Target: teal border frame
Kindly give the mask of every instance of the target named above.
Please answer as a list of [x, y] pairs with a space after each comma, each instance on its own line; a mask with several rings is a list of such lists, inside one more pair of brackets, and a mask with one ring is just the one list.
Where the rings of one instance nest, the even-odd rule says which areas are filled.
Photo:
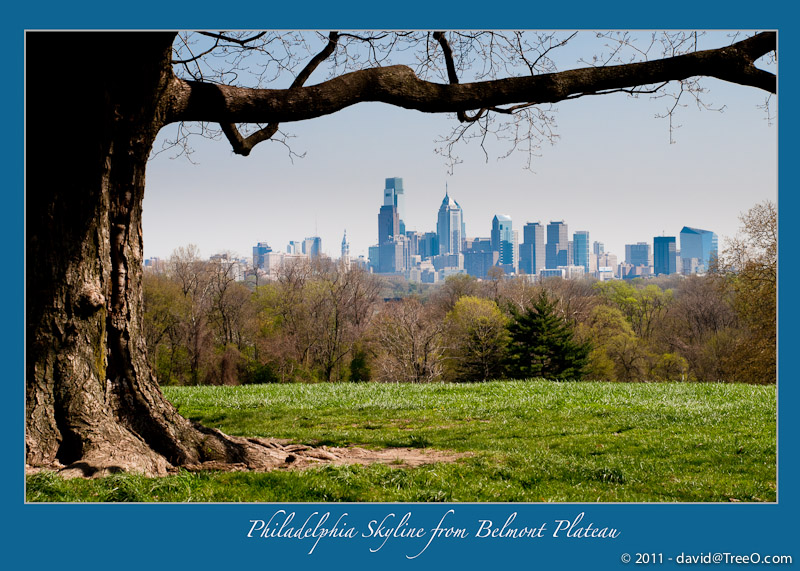
[[[389, 6], [363, 3], [295, 4], [296, 8], [240, 4], [168, 5], [147, 1], [113, 7], [104, 2], [58, 3], [49, 1], [13, 9], [2, 26], [4, 73], [2, 96], [8, 129], [2, 139], [4, 184], [1, 232], [7, 248], [5, 277], [0, 282], [4, 304], [2, 326], [4, 366], [2, 432], [5, 442], [2, 498], [6, 553], [29, 569], [140, 568], [257, 568], [336, 569], [340, 568], [433, 569], [462, 566], [468, 569], [502, 567], [584, 569], [625, 569], [622, 554], [663, 553], [667, 567], [669, 556], [726, 553], [738, 554], [789, 555], [800, 561], [795, 535], [798, 498], [798, 404], [797, 362], [792, 357], [795, 340], [794, 318], [798, 316], [798, 301], [792, 290], [798, 276], [788, 232], [798, 211], [798, 175], [793, 163], [797, 122], [797, 23], [787, 2], [768, 8], [741, 1], [694, 3], [682, 1], [667, 4], [571, 2], [567, 9], [526, 3], [482, 4], [475, 1], [435, 5], [414, 0]], [[719, 28], [777, 29], [779, 33], [779, 91], [784, 104], [779, 111], [779, 366], [778, 403], [779, 448], [778, 503], [769, 504], [272, 504], [123, 505], [25, 504], [24, 494], [24, 244], [24, 29], [283, 28], [381, 27], [381, 23], [396, 28]], [[376, 554], [374, 539], [323, 539], [310, 556], [310, 541], [247, 539], [251, 519], [269, 519], [277, 510], [295, 511], [297, 523], [316, 513], [331, 513], [329, 524], [344, 514], [349, 526], [365, 530], [368, 521], [411, 512], [413, 524], [430, 529], [451, 509], [446, 523], [470, 530], [472, 539], [437, 539], [418, 559], [406, 559], [421, 549], [423, 540], [390, 540]], [[618, 539], [474, 539], [479, 520], [489, 519], [500, 525], [515, 511], [517, 524], [537, 525], [584, 515], [584, 522], [621, 531]]]

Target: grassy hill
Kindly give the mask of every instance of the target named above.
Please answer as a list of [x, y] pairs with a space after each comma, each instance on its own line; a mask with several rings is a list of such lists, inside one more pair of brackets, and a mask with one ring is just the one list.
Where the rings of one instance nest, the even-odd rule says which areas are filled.
[[65, 481], [50, 472], [27, 477], [27, 501], [238, 501], [503, 502], [753, 502], [776, 501], [776, 393], [774, 386], [699, 384], [554, 383], [546, 381], [499, 381], [477, 384], [297, 384], [230, 387], [164, 387], [164, 392], [185, 416], [234, 435], [288, 439], [304, 445], [431, 448], [468, 454], [460, 460], [411, 468], [401, 465], [329, 466], [301, 471], [276, 471], [268, 473], [184, 473], [154, 480], [130, 474], [89, 481]]

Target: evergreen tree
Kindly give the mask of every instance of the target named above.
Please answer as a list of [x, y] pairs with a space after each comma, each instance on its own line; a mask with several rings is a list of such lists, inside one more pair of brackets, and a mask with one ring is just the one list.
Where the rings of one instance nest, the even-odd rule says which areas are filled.
[[514, 307], [510, 308], [512, 319], [508, 327], [510, 342], [508, 346], [508, 375], [513, 378], [525, 378], [542, 377], [552, 379], [581, 379], [586, 365], [591, 347], [590, 343], [579, 343], [574, 338], [574, 326], [557, 315], [554, 302], [550, 301], [546, 293], [542, 292], [533, 304], [520, 311]]

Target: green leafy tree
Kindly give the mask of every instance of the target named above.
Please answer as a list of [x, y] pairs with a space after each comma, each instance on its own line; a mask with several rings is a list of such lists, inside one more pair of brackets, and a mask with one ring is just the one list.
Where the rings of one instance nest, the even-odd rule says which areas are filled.
[[602, 297], [621, 310], [630, 323], [635, 334], [648, 342], [657, 326], [666, 313], [673, 299], [672, 290], [663, 290], [657, 285], [653, 284], [643, 285], [637, 280], [631, 283], [615, 280], [606, 282], [600, 282], [594, 286], [600, 291]]
[[507, 364], [509, 376], [516, 378], [526, 378], [541, 377], [553, 379], [582, 379], [588, 360], [588, 356], [591, 349], [590, 343], [576, 340], [573, 324], [558, 315], [554, 302], [549, 299], [546, 293], [542, 292], [533, 304], [521, 311], [511, 306], [510, 310], [512, 319], [508, 327], [510, 338]]
[[466, 296], [459, 299], [452, 310], [447, 315], [445, 321], [445, 331], [447, 346], [448, 368], [452, 379], [460, 381], [486, 381], [502, 375], [508, 336], [506, 325], [508, 319], [501, 311], [494, 301], [470, 296]]

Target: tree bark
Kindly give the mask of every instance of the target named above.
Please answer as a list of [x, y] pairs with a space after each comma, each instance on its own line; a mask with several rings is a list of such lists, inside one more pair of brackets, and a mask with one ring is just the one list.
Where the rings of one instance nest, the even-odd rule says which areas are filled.
[[211, 461], [242, 463], [255, 469], [281, 463], [280, 454], [264, 454], [266, 447], [191, 424], [164, 398], [148, 366], [142, 322], [142, 204], [147, 159], [165, 112], [167, 87], [172, 76], [170, 62], [172, 34], [33, 33], [27, 35], [27, 189], [26, 199], [27, 263], [26, 460], [29, 466], [63, 468], [66, 475], [102, 475], [119, 471], [137, 471], [152, 475], [167, 473], [172, 468]]

